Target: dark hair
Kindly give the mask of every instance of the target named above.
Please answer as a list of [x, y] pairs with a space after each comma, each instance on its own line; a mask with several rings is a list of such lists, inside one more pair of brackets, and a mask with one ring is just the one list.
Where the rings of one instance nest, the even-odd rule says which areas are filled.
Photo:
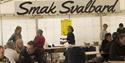
[[18, 30], [22, 29], [21, 26], [17, 26], [15, 30], [16, 33], [17, 31]]
[[108, 26], [107, 24], [103, 24], [103, 28], [105, 26], [109, 27]]
[[105, 39], [109, 36], [111, 36], [111, 33], [106, 33], [105, 35]]
[[4, 47], [2, 46], [0, 46], [0, 49]]
[[31, 45], [34, 47], [36, 47], [36, 46], [34, 41], [30, 41], [26, 44]]
[[74, 32], [74, 28], [72, 26], [68, 26], [72, 31], [73, 32]]
[[119, 27], [123, 27], [124, 26], [122, 22], [121, 24], [120, 22]]
[[115, 32], [112, 34], [113, 40], [117, 40], [118, 38], [118, 32]]
[[125, 33], [121, 33], [120, 35], [119, 33], [119, 39], [123, 39], [121, 38], [125, 37]]

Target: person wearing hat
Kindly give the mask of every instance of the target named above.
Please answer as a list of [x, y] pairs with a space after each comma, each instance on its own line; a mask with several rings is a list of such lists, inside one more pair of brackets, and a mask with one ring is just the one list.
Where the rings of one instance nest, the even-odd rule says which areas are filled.
[[[41, 58], [42, 62], [42, 63], [46, 63], [45, 62], [43, 58], [44, 58], [44, 49], [45, 39], [43, 35], [43, 30], [39, 29], [38, 29], [36, 33], [36, 35], [34, 39], [35, 47], [36, 45], [36, 50], [38, 50], [38, 53], [42, 54], [41, 55], [42, 60]], [[38, 63], [39, 63], [39, 62], [38, 61]]]
[[43, 48], [45, 41], [45, 39], [43, 35], [43, 31], [40, 29], [38, 29], [36, 33], [36, 35], [34, 39], [34, 41], [37, 47], [39, 48]]

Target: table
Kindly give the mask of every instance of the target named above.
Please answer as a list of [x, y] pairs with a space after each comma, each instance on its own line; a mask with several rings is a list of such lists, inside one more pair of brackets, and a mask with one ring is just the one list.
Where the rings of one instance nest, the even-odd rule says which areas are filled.
[[92, 55], [97, 54], [95, 55], [100, 54], [100, 53], [96, 51], [92, 51], [90, 52], [85, 52], [86, 55]]
[[[51, 63], [52, 63], [53, 60], [52, 53], [61, 53], [65, 51], [66, 47], [49, 47], [45, 48], [45, 53], [50, 54], [51, 58], [50, 61], [51, 59]], [[47, 58], [47, 57], [46, 56], [46, 58]]]
[[108, 61], [111, 63], [125, 63], [125, 61]]

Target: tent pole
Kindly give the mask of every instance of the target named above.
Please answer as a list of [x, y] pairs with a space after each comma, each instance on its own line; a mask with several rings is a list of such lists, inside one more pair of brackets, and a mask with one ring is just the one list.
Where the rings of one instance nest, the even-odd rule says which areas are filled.
[[2, 25], [3, 25], [2, 19], [2, 15], [0, 19], [1, 25], [0, 23], [1, 27], [1, 43], [3, 47], [3, 29]]
[[38, 19], [36, 17], [35, 19], [36, 31], [38, 30]]
[[[1, 10], [0, 11], [0, 16], [1, 14], [0, 19], [0, 23], [1, 27], [0, 25], [1, 29], [0, 28], [1, 31], [1, 44], [3, 47], [3, 29], [2, 25], [3, 25], [2, 19]], [[0, 0], [0, 4], [1, 2], [1, 0]], [[1, 7], [1, 3], [0, 5]]]
[[103, 26], [102, 19], [102, 14], [100, 13], [99, 17], [100, 15], [100, 31], [104, 30], [103, 29], [102, 24]]

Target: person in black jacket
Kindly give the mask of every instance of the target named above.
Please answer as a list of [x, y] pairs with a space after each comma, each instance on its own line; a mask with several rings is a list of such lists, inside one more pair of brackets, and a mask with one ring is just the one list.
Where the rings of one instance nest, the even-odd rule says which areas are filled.
[[114, 44], [111, 45], [110, 54], [110, 60], [117, 61], [121, 61], [125, 60], [125, 33], [123, 33], [119, 35], [119, 37], [118, 41], [112, 43]]
[[43, 63], [43, 53], [42, 53], [38, 50], [37, 50], [34, 42], [33, 41], [29, 41], [26, 48], [23, 50], [21, 52], [19, 56], [19, 62], [17, 63], [35, 63], [35, 62], [39, 63]]
[[109, 57], [109, 53], [112, 41], [111, 33], [106, 33], [105, 36], [105, 38], [102, 42], [101, 49], [100, 47], [101, 55], [104, 59], [104, 61], [108, 61]]
[[125, 33], [125, 28], [122, 22], [121, 24], [120, 22], [119, 27], [117, 30], [117, 31], [119, 34], [124, 33]]
[[67, 49], [64, 53], [65, 58], [64, 63], [85, 63], [86, 59], [85, 53], [85, 49], [78, 46], [74, 47], [71, 47]]
[[74, 33], [74, 30], [72, 26], [68, 26], [68, 30], [67, 39], [68, 43], [72, 45], [75, 45], [75, 37], [73, 31]]

